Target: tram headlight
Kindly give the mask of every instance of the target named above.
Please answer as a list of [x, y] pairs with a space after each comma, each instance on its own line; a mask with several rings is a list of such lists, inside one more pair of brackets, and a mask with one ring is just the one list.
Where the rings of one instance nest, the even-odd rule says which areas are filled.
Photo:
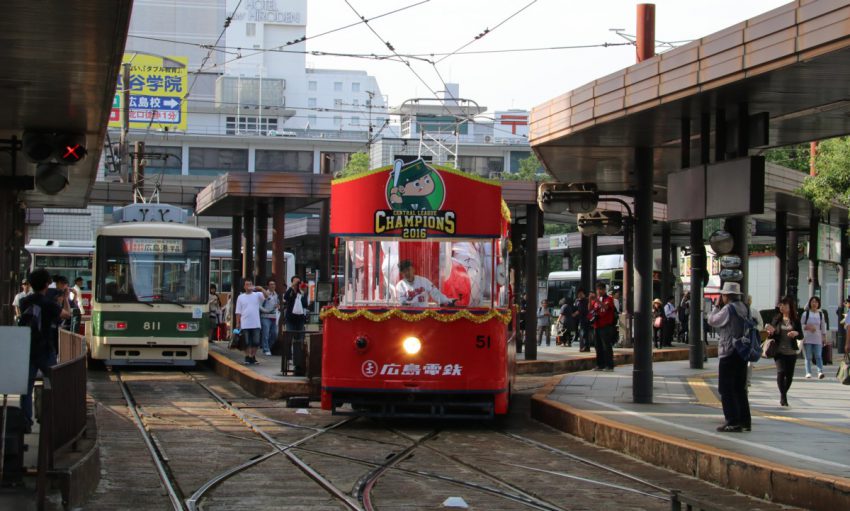
[[411, 355], [417, 354], [421, 348], [421, 341], [416, 337], [411, 336], [404, 339], [402, 345], [405, 352]]
[[368, 345], [368, 338], [365, 336], [361, 335], [355, 338], [355, 345], [356, 349], [362, 351], [366, 349]]

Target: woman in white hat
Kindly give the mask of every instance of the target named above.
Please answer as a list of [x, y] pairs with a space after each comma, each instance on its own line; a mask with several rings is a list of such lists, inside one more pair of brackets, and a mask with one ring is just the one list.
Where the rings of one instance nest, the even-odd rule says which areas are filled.
[[716, 304], [708, 319], [709, 325], [719, 330], [719, 341], [718, 348], [719, 368], [718, 389], [720, 393], [725, 423], [716, 429], [721, 432], [738, 432], [751, 430], [751, 418], [746, 388], [747, 362], [738, 354], [733, 345], [734, 340], [742, 337], [745, 333], [749, 312], [747, 307], [741, 300], [740, 284], [733, 282], [725, 282], [720, 292], [722, 303]]

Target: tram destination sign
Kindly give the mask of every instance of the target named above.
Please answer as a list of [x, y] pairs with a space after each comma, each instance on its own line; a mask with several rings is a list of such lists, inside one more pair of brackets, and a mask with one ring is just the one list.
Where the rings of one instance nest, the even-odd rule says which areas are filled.
[[136, 238], [125, 238], [124, 243], [126, 253], [139, 254], [182, 254], [184, 250], [183, 245], [183, 240], [177, 239]]

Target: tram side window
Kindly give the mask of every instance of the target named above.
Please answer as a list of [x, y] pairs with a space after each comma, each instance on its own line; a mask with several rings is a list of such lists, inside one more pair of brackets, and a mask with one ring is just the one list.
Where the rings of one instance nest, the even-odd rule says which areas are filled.
[[383, 241], [381, 240], [346, 240], [343, 303], [350, 305], [396, 305], [417, 307], [453, 305], [463, 307], [490, 307], [507, 301], [507, 289], [504, 276], [504, 270], [494, 264], [493, 258], [498, 249], [491, 240], [482, 241], [470, 240], [444, 241]]

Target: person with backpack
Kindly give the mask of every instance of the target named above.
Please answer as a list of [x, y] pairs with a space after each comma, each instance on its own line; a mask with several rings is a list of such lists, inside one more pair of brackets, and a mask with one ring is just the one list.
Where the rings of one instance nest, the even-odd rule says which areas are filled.
[[797, 316], [796, 301], [792, 296], [786, 296], [780, 301], [779, 311], [769, 325], [765, 326], [769, 338], [773, 339], [777, 346], [775, 351], [774, 358], [777, 370], [777, 383], [780, 393], [780, 406], [788, 407], [787, 394], [792, 382], [799, 350], [797, 341], [802, 337], [802, 326]]
[[573, 306], [566, 298], [562, 298], [559, 302], [558, 333], [556, 344], [568, 347], [572, 347], [572, 339], [574, 327], [574, 319], [572, 315], [573, 311]]
[[43, 269], [37, 269], [30, 274], [29, 281], [34, 292], [20, 300], [21, 315], [17, 326], [30, 327], [30, 344], [29, 377], [26, 395], [21, 397], [21, 407], [27, 420], [27, 432], [31, 431], [33, 422], [32, 393], [35, 380], [39, 371], [48, 375], [50, 367], [56, 364], [57, 351], [54, 347], [58, 343], [58, 339], [54, 340], [54, 336], [58, 335], [58, 324], [62, 321], [72, 318], [70, 303], [67, 293], [57, 294], [53, 298], [48, 296], [47, 291], [51, 280], [48, 272]]
[[719, 363], [718, 390], [720, 394], [725, 423], [715, 429], [720, 432], [738, 432], [751, 430], [751, 417], [746, 387], [747, 361], [740, 356], [735, 346], [735, 342], [743, 337], [747, 330], [749, 314], [748, 307], [742, 302], [740, 284], [735, 282], [725, 282], [720, 292], [720, 302], [716, 302], [714, 308], [708, 318], [708, 323], [719, 331], [718, 353]]
[[803, 351], [805, 360], [806, 376], [807, 380], [812, 378], [812, 361], [815, 360], [818, 370], [818, 379], [824, 379], [822, 349], [825, 342], [826, 332], [828, 327], [821, 307], [821, 300], [816, 296], [812, 296], [809, 301], [806, 311], [802, 314]]

